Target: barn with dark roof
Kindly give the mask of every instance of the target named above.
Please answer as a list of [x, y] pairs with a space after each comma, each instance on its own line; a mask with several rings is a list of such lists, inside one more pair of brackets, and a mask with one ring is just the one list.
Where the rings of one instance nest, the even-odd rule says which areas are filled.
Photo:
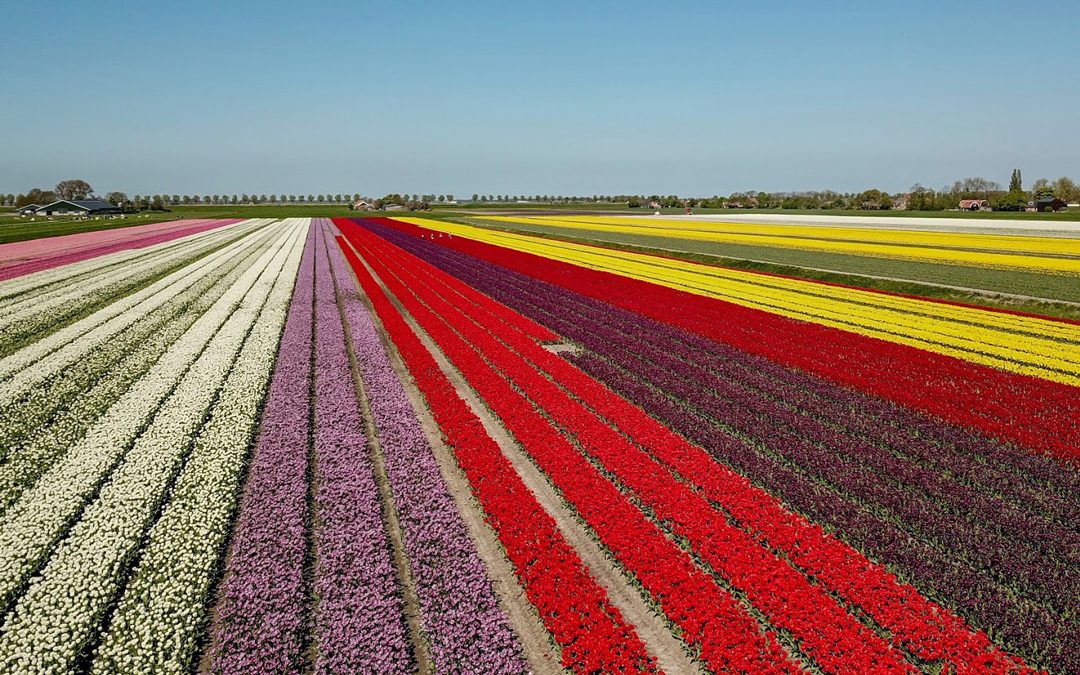
[[89, 216], [115, 214], [123, 212], [120, 207], [101, 200], [59, 200], [45, 206], [40, 207], [34, 211], [34, 215], [53, 216]]

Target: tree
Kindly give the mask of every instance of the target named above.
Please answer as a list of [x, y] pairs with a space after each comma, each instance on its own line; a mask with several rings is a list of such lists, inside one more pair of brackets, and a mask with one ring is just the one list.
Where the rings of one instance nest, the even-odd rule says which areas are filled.
[[1063, 176], [1055, 180], [1053, 184], [1054, 195], [1060, 199], [1069, 203], [1080, 201], [1080, 187], [1068, 177]]
[[38, 188], [33, 188], [24, 195], [18, 195], [15, 200], [15, 205], [17, 208], [31, 204], [45, 205], [56, 201], [58, 197], [55, 192], [48, 190], [42, 190]]
[[446, 195], [447, 201], [452, 202], [454, 201], [454, 195], [452, 194], [448, 194]]
[[1032, 188], [1033, 199], [1039, 199], [1052, 198], [1054, 195], [1054, 190], [1047, 178], [1040, 178], [1035, 181]]
[[127, 196], [124, 192], [114, 191], [108, 193], [104, 199], [111, 204], [120, 205], [128, 200]]
[[1009, 188], [1009, 192], [1023, 192], [1021, 173], [1020, 169], [1014, 169], [1010, 181]]
[[992, 207], [996, 210], [1005, 211], [1021, 211], [1026, 208], [1028, 200], [1026, 194], [1021, 190], [1017, 191], [1010, 191], [995, 201]]
[[873, 210], [880, 209], [891, 209], [892, 205], [892, 200], [890, 196], [877, 189], [869, 189], [860, 194], [857, 198], [858, 207], [862, 209], [869, 209]]
[[56, 186], [55, 191], [60, 199], [75, 200], [84, 199], [92, 193], [93, 189], [87, 181], [80, 179], [69, 179], [60, 181]]

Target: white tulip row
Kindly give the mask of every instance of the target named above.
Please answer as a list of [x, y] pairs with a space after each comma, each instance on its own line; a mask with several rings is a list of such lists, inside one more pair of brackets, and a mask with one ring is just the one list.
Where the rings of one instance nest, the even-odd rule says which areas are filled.
[[287, 261], [299, 261], [298, 244], [306, 228], [294, 225], [283, 234], [283, 246], [275, 250], [272, 259], [257, 267], [258, 277], [236, 306], [220, 308], [229, 315], [153, 418], [152, 423], [138, 438], [53, 554], [5, 619], [0, 640], [0, 668], [21, 672], [70, 671], [79, 657], [118, 590], [126, 563], [134, 556], [176, 473], [180, 470], [197, 434], [248, 336], [256, 324], [275, 285], [281, 280]]
[[71, 363], [97, 348], [140, 317], [155, 309], [198, 281], [204, 275], [228, 262], [230, 258], [250, 245], [250, 235], [204, 257], [187, 267], [172, 273], [137, 292], [127, 296], [88, 316], [0, 360], [0, 377], [9, 377], [7, 381], [0, 383], [0, 400], [11, 400], [55, 374]]
[[92, 277], [96, 274], [121, 266], [127, 261], [136, 258], [142, 251], [138, 249], [132, 249], [95, 257], [62, 266], [35, 272], [6, 280], [0, 281], [0, 309], [22, 301], [29, 293], [65, 287]]
[[7, 422], [0, 427], [0, 459], [16, 452], [18, 441], [34, 430], [42, 431], [49, 416], [70, 402], [71, 398], [104, 377], [110, 375], [114, 363], [132, 349], [136, 349], [163, 324], [223, 278], [231, 274], [242, 261], [247, 260], [262, 246], [267, 246], [274, 236], [272, 232], [258, 233], [259, 243], [217, 268], [213, 269], [191, 286], [145, 316], [139, 318], [131, 325], [62, 371], [60, 375], [52, 378], [45, 384], [33, 387], [18, 397], [3, 399], [0, 405], [0, 417]]
[[295, 226], [283, 226], [274, 228], [281, 232], [280, 241], [257, 260], [237, 281], [155, 364], [153, 368], [127, 391], [48, 472], [9, 509], [0, 525], [0, 606], [6, 607], [14, 595], [39, 566], [50, 548], [97, 490], [111, 470], [152, 421], [159, 406], [169, 396], [221, 327], [234, 312], [289, 239]]
[[49, 315], [65, 309], [70, 314], [75, 309], [106, 301], [116, 296], [118, 292], [158, 275], [163, 268], [168, 269], [187, 263], [211, 249], [244, 234], [244, 230], [230, 227], [201, 233], [168, 243], [173, 245], [160, 248], [145, 249], [143, 254], [116, 268], [96, 272], [77, 283], [22, 294], [21, 299], [6, 306], [0, 319], [0, 330], [11, 334], [28, 332], [36, 325], [48, 326]]
[[262, 239], [250, 252], [238, 257], [235, 266], [218, 270], [149, 316], [145, 317], [103, 348], [90, 354], [48, 387], [34, 389], [28, 399], [0, 409], [0, 416], [5, 416], [9, 424], [0, 428], [0, 447], [10, 448], [0, 466], [0, 516], [68, 448], [78, 441], [86, 431], [166, 350], [220, 297], [271, 242]]
[[169, 503], [149, 533], [148, 541], [100, 644], [92, 667], [94, 673], [136, 672], [179, 673], [190, 671], [190, 660], [206, 620], [206, 603], [215, 569], [229, 533], [247, 453], [258, 422], [261, 401], [270, 378], [304, 246], [301, 239], [221, 391], [208, 422], [195, 441], [194, 448], [171, 493]]
[[231, 230], [238, 234], [250, 231], [251, 227], [260, 223], [265, 225], [270, 219], [258, 219], [238, 222], [215, 230], [195, 234], [175, 240], [138, 249], [133, 249], [102, 255], [55, 268], [47, 269], [0, 282], [0, 307], [7, 307], [20, 301], [31, 292], [48, 292], [82, 282], [102, 274], [113, 274], [127, 264], [150, 252], [165, 249], [188, 240], [196, 240], [204, 236], [217, 234]]

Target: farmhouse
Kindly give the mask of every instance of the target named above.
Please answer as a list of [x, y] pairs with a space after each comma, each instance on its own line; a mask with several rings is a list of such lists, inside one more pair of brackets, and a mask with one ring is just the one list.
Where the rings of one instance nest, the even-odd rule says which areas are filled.
[[1036, 212], [1055, 212], [1063, 210], [1067, 208], [1067, 203], [1059, 198], [1049, 197], [1038, 198], [1034, 203], [1029, 202], [1029, 206]]
[[16, 209], [15, 212], [22, 216], [34, 215], [37, 209], [42, 206], [38, 204], [28, 204]]
[[99, 200], [60, 200], [47, 205], [39, 207], [34, 211], [34, 215], [51, 216], [57, 215], [68, 216], [90, 216], [112, 214], [117, 214], [122, 212], [121, 208], [107, 202]]
[[990, 206], [988, 200], [984, 199], [965, 199], [960, 201], [959, 205], [959, 209], [965, 211], [975, 211], [990, 210]]

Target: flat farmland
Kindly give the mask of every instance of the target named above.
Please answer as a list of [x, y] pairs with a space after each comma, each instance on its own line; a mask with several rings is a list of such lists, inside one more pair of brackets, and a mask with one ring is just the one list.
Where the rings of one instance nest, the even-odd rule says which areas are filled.
[[732, 223], [590, 215], [448, 213], [433, 217], [308, 217], [200, 218], [0, 245], [0, 613], [0, 671], [47, 673], [564, 673], [1080, 673], [1080, 323], [1069, 318], [1080, 293], [1080, 237], [1053, 235]]

